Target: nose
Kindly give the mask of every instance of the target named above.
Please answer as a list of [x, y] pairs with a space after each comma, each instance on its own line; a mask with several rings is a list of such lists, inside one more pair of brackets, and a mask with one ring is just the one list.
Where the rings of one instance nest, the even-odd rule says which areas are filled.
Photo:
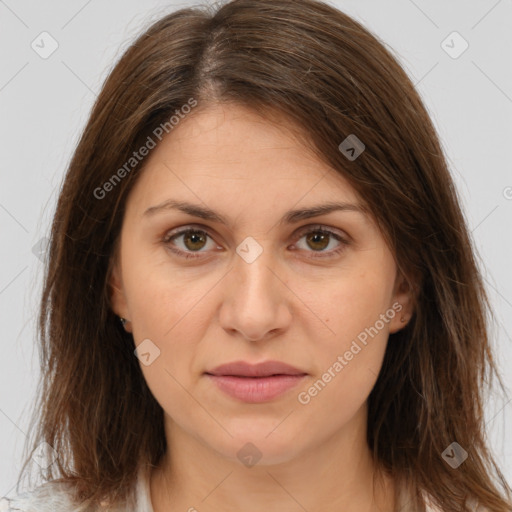
[[269, 249], [265, 249], [254, 261], [248, 262], [236, 253], [232, 269], [226, 277], [223, 299], [219, 315], [221, 326], [231, 334], [236, 333], [250, 341], [264, 340], [273, 335], [284, 332], [291, 323], [292, 316], [290, 301], [293, 295], [284, 282], [284, 269], [280, 271]]

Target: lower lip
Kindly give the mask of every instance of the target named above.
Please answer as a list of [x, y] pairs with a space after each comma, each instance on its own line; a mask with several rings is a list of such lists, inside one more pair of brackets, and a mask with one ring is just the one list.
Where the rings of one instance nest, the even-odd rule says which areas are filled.
[[211, 378], [220, 389], [229, 395], [245, 402], [256, 403], [269, 401], [281, 395], [301, 382], [306, 375], [279, 375], [264, 377], [245, 377], [217, 375], [205, 374]]

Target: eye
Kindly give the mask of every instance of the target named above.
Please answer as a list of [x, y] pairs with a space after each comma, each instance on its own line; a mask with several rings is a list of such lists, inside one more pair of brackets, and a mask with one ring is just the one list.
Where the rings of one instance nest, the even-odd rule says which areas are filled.
[[[189, 227], [178, 231], [174, 231], [169, 233], [164, 237], [163, 241], [171, 251], [186, 258], [195, 258], [201, 255], [195, 255], [192, 253], [205, 252], [200, 250], [205, 247], [208, 238], [212, 239], [207, 232], [201, 229]], [[183, 236], [182, 245], [183, 248], [177, 248], [174, 241], [179, 239]]]
[[[350, 242], [336, 232], [325, 228], [322, 226], [308, 226], [305, 228], [300, 230], [298, 234], [299, 238], [299, 242], [302, 238], [306, 238], [307, 247], [312, 248], [313, 252], [312, 257], [317, 258], [327, 258], [335, 256], [342, 252]], [[329, 246], [333, 239], [339, 243], [338, 247], [326, 252], [324, 249]]]
[[[167, 233], [161, 241], [173, 252], [188, 259], [201, 257], [201, 253], [208, 251], [208, 238], [211, 242], [209, 249], [215, 248], [216, 246], [208, 232], [202, 229], [193, 227], [188, 227], [183, 229]], [[317, 254], [312, 254], [313, 258], [324, 257], [332, 257], [337, 255], [343, 251], [349, 243], [346, 239], [336, 232], [319, 225], [314, 227], [308, 226], [302, 228], [296, 236], [298, 241], [305, 237], [307, 246], [305, 249], [296, 245], [300, 249]], [[333, 239], [338, 243], [338, 247], [326, 252], [325, 249], [330, 245]], [[312, 248], [312, 251], [308, 251], [307, 247]], [[182, 239], [180, 243], [175, 242]]]

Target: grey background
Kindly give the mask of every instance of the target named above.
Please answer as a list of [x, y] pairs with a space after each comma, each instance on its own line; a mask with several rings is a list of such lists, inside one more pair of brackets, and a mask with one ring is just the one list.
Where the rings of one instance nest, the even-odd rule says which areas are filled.
[[[0, 0], [0, 140], [1, 148], [0, 171], [0, 308], [2, 336], [0, 342], [0, 496], [12, 495], [36, 388], [38, 354], [34, 343], [37, 302], [41, 287], [42, 264], [32, 249], [47, 234], [57, 192], [73, 150], [104, 78], [133, 38], [159, 16], [194, 2], [110, 0], [54, 0], [48, 1]], [[383, 2], [379, 0], [342, 0], [329, 2], [362, 22], [393, 51], [415, 83], [438, 129], [480, 257], [481, 264], [499, 324], [492, 334], [497, 359], [508, 389], [507, 396], [493, 394], [487, 402], [486, 419], [490, 444], [508, 479], [512, 482], [512, 370], [512, 277], [511, 264], [512, 176], [511, 168], [512, 114], [512, 6], [510, 0], [449, 1], [403, 0]], [[47, 60], [40, 57], [30, 45], [45, 30], [58, 42], [58, 48]], [[457, 58], [450, 57], [440, 44], [455, 30], [469, 43], [468, 49]], [[461, 42], [446, 42], [457, 50]]]

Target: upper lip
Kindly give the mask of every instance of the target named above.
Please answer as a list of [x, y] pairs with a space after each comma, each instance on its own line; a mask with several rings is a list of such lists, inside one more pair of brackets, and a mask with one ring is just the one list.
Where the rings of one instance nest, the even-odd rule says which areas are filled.
[[256, 377], [261, 377], [275, 375], [305, 375], [306, 373], [288, 364], [278, 361], [271, 360], [255, 364], [251, 364], [244, 361], [236, 361], [218, 366], [212, 370], [207, 371], [206, 374], [214, 375]]

